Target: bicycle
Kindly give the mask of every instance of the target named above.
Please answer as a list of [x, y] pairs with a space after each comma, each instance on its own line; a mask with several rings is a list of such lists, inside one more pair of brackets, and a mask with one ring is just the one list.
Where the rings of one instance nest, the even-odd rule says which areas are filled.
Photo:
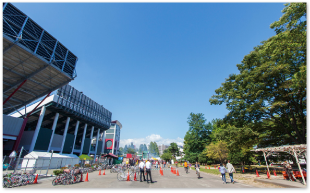
[[186, 173], [188, 173], [188, 167], [184, 167]]
[[[126, 171], [120, 170], [117, 175], [117, 179], [120, 181], [128, 180], [127, 179], [128, 173], [124, 172]], [[129, 181], [132, 177], [132, 175], [130, 172], [129, 175]]]

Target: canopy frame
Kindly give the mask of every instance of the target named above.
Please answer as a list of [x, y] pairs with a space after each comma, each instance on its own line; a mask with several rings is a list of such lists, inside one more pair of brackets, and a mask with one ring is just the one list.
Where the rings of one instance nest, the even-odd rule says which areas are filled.
[[[267, 157], [272, 154], [276, 154], [278, 152], [283, 152], [288, 153], [295, 157], [300, 173], [302, 177], [303, 183], [305, 185], [306, 185], [306, 181], [305, 181], [303, 173], [301, 169], [299, 161], [298, 156], [303, 156], [305, 159], [306, 161], [307, 149], [307, 145], [305, 144], [301, 144], [299, 145], [290, 145], [275, 147], [271, 147], [255, 149], [255, 150], [253, 151], [258, 152], [262, 151], [266, 162], [268, 172], [269, 174], [269, 170], [267, 160], [266, 158]], [[267, 156], [266, 156], [266, 152], [267, 152]]]

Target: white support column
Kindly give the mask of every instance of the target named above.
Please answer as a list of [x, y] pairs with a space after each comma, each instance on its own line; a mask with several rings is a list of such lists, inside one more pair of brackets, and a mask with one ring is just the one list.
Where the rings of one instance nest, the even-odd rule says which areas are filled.
[[48, 148], [48, 153], [51, 149], [51, 147], [55, 131], [57, 124], [58, 119], [59, 117], [59, 113], [56, 113], [52, 127], [52, 133], [50, 141]]
[[39, 118], [37, 124], [32, 140], [29, 150], [29, 153], [33, 151], [35, 146], [36, 141], [38, 136], [38, 134], [40, 130], [43, 119], [45, 114], [46, 108], [44, 105], [41, 110]]
[[62, 143], [61, 148], [60, 154], [62, 154], [65, 142], [67, 133], [70, 120], [70, 117], [67, 117], [67, 119], [64, 131]]
[[113, 155], [115, 150], [115, 146], [116, 132], [116, 125], [114, 128], [114, 134], [112, 146], [112, 153]]
[[90, 153], [91, 145], [91, 141], [93, 137], [94, 130], [94, 126], [92, 126], [91, 129], [90, 138], [89, 147], [88, 156]]
[[101, 152], [102, 154], [104, 152], [105, 140], [105, 130], [102, 134], [102, 143], [103, 141]]
[[270, 176], [270, 173], [267, 161], [265, 153], [265, 151], [263, 151], [263, 154], [266, 162], [267, 170], [267, 171]]
[[94, 158], [96, 159], [96, 156], [98, 147], [98, 143], [99, 139], [100, 129], [98, 129], [97, 134], [96, 141], [95, 154]]
[[79, 121], [77, 121], [75, 129], [75, 134], [74, 132], [75, 138], [74, 139], [73, 146], [71, 154], [73, 154], [74, 149], [77, 136], [78, 126], [79, 128]]
[[[305, 184], [306, 186], [306, 182], [304, 178], [303, 171], [301, 169], [300, 164], [298, 158], [298, 156], [296, 154], [295, 149], [293, 149], [293, 152], [298, 166], [300, 174], [301, 174], [304, 186]], [[289, 175], [291, 174], [286, 174]]]
[[87, 125], [86, 123], [85, 125], [83, 135], [81, 147], [80, 155], [82, 155], [84, 143], [86, 133]]

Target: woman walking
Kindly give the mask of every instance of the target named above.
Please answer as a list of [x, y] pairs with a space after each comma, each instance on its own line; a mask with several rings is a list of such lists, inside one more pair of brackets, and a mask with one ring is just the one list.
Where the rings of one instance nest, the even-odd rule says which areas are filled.
[[220, 172], [222, 176], [223, 184], [226, 184], [226, 174], [224, 174], [228, 172], [227, 171], [225, 167], [224, 168], [222, 163], [221, 162], [219, 169]]

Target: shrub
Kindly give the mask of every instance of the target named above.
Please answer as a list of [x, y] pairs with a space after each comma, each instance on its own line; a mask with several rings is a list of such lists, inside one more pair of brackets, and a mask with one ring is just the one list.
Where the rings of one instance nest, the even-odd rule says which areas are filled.
[[79, 164], [75, 164], [74, 167], [80, 167], [80, 165]]
[[55, 176], [56, 174], [56, 176], [64, 172], [61, 168], [60, 170], [54, 170], [53, 172]]
[[85, 164], [85, 167], [91, 167], [91, 165], [89, 164]]
[[63, 170], [69, 168], [67, 167], [62, 167], [61, 169]]

